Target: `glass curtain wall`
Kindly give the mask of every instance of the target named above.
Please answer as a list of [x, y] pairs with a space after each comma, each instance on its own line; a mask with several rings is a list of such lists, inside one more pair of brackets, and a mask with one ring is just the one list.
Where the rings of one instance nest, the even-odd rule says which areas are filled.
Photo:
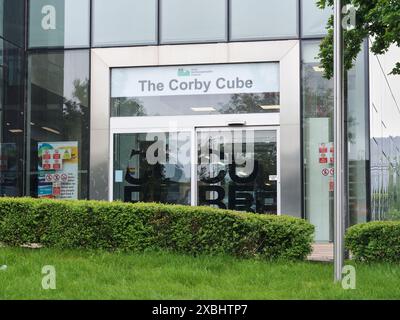
[[90, 139], [89, 128], [90, 119], [89, 110], [89, 50], [74, 50], [72, 51], [52, 51], [45, 53], [33, 53], [29, 55], [28, 68], [28, 112], [29, 122], [28, 143], [29, 147], [27, 158], [29, 166], [27, 194], [35, 197], [69, 199], [87, 198], [88, 189], [89, 143]]
[[400, 220], [400, 138], [399, 134], [400, 112], [400, 101], [398, 95], [399, 91], [395, 88], [394, 84], [396, 80], [388, 76], [392, 65], [390, 58], [382, 57], [376, 57], [371, 55], [370, 62], [371, 67], [370, 80], [371, 93], [370, 112], [370, 132], [371, 138], [370, 142], [371, 152], [371, 214], [373, 220]]
[[266, 39], [289, 38], [296, 38], [298, 35], [298, 0], [287, 0], [283, 1], [275, 0], [231, 0], [231, 19], [230, 24], [231, 40], [245, 40]]
[[19, 47], [24, 48], [24, 26], [25, 0], [0, 0], [0, 37], [10, 42]]
[[[92, 0], [92, 47], [109, 47], [139, 45], [148, 45], [186, 43], [224, 42], [232, 41], [272, 39], [294, 39], [299, 37], [299, 0], [287, 0], [283, 1], [273, 0], [166, 0], [159, 1], [155, 0], [142, 1], [138, 0]], [[314, 32], [322, 18], [315, 20], [308, 16], [311, 21], [310, 32]], [[44, 34], [40, 24], [34, 22], [40, 34]]]
[[92, 13], [93, 17], [92, 28], [92, 41], [93, 46], [112, 46], [135, 45], [157, 44], [157, 0], [112, 0], [92, 0], [92, 5], [93, 9]]
[[370, 213], [368, 209], [369, 201], [369, 189], [368, 185], [369, 177], [369, 143], [368, 139], [369, 131], [369, 117], [368, 113], [367, 82], [368, 63], [367, 56], [367, 44], [366, 42], [352, 69], [348, 71], [347, 78], [347, 89], [346, 100], [348, 108], [347, 122], [348, 136], [348, 153], [349, 175], [349, 225], [352, 225], [365, 222], [369, 219]]
[[24, 51], [24, 0], [1, 0], [0, 3], [0, 196], [21, 196], [23, 192], [24, 146]]
[[302, 27], [302, 37], [322, 37], [326, 35], [327, 31], [326, 27], [328, 20], [333, 13], [332, 8], [328, 8], [321, 10], [317, 5], [316, 0], [302, 0], [301, 3]]
[[29, 48], [36, 48], [61, 47], [70, 48], [74, 48], [89, 47], [90, 2], [90, 0], [35, 0], [29, 2]]
[[89, 129], [90, 119], [89, 99], [90, 53], [88, 49], [90, 45], [90, 0], [30, 0], [29, 7], [28, 49], [35, 49], [28, 51], [27, 90], [27, 113], [26, 117], [27, 129], [26, 182], [25, 195], [42, 198], [71, 199], [84, 199], [88, 197], [88, 180], [90, 133]]
[[161, 32], [161, 43], [167, 43], [192, 42], [214, 42], [227, 40], [227, 9], [227, 0], [164, 0], [160, 2], [160, 10], [161, 16], [160, 20]]
[[[333, 219], [334, 164], [333, 129], [333, 81], [325, 79], [317, 57], [319, 50], [319, 41], [302, 41], [302, 89], [303, 111], [304, 167], [305, 212], [307, 219], [316, 226], [316, 241], [332, 241], [333, 237], [332, 223]], [[367, 221], [368, 215], [368, 189], [367, 185], [369, 153], [367, 137], [368, 127], [368, 118], [366, 92], [366, 62], [364, 49], [360, 54], [353, 68], [347, 73], [346, 100], [348, 111], [347, 119], [348, 133], [349, 189], [349, 225]]]
[[307, 219], [316, 226], [316, 230], [315, 241], [328, 241], [332, 240], [333, 235], [331, 227], [333, 216], [333, 168], [334, 164], [333, 159], [334, 155], [333, 144], [333, 82], [325, 79], [317, 57], [319, 49], [319, 41], [307, 41], [302, 43], [302, 90], [303, 112], [304, 166], [304, 174], [305, 212]]

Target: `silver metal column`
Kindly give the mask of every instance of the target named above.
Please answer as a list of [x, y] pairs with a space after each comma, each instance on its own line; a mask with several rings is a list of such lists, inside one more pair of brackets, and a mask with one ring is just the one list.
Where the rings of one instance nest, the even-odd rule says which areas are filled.
[[334, 111], [334, 124], [335, 130], [334, 134], [335, 156], [335, 181], [334, 204], [334, 278], [335, 282], [341, 281], [342, 277], [342, 270], [344, 262], [344, 243], [345, 215], [347, 208], [345, 181], [346, 173], [346, 145], [345, 116], [344, 91], [343, 42], [342, 15], [342, 0], [335, 0], [334, 3]]

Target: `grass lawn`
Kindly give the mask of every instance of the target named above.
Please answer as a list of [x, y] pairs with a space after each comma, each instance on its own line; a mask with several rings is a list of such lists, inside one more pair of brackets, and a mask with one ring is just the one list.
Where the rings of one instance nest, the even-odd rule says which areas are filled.
[[[372, 265], [356, 264], [357, 278], [357, 290], [343, 290], [340, 285], [334, 285], [332, 281], [332, 264], [305, 262], [287, 263], [283, 262], [273, 263], [251, 260], [239, 260], [229, 257], [192, 257], [168, 253], [152, 253], [136, 254], [83, 251], [64, 251], [49, 249], [34, 250], [30, 249], [0, 248], [0, 266], [6, 264], [8, 269], [0, 271], [0, 299], [400, 299], [400, 265]], [[42, 290], [41, 285], [42, 277], [41, 270], [44, 265], [54, 265], [57, 273], [57, 290]]]

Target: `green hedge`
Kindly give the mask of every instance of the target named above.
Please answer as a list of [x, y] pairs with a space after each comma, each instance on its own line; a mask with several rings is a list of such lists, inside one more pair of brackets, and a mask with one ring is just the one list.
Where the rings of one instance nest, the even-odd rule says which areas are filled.
[[348, 229], [346, 236], [346, 246], [351, 252], [355, 259], [358, 260], [373, 262], [379, 261], [380, 262], [400, 262], [400, 221], [384, 222], [372, 222], [356, 225]]
[[141, 251], [162, 249], [191, 254], [228, 254], [240, 257], [259, 257], [265, 259], [303, 259], [310, 253], [313, 240], [314, 227], [304, 220], [285, 216], [260, 215], [215, 209], [208, 207], [194, 207], [148, 203], [129, 204], [117, 202], [40, 200], [28, 198], [0, 198], [0, 242], [14, 246], [29, 243], [40, 243], [48, 247]]

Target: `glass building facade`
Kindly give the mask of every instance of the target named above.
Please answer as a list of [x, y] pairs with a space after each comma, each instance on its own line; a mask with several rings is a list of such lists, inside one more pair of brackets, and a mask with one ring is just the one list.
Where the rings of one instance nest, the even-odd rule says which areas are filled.
[[24, 40], [25, 30], [24, 26], [25, 6], [24, 1], [4, 0], [0, 2], [0, 77], [1, 81], [0, 90], [0, 141], [1, 145], [0, 154], [0, 188], [2, 196], [20, 196], [24, 194], [23, 185], [23, 181], [25, 150], [24, 144], [25, 126], [24, 90], [25, 76], [25, 59]]
[[[334, 155], [333, 142], [333, 82], [324, 78], [317, 56], [321, 39], [326, 35], [326, 23], [332, 13], [332, 9], [320, 10], [313, 0], [148, 0], [1, 0], [0, 5], [0, 56], [1, 196], [26, 196], [65, 199], [94, 199], [132, 201], [156, 201], [194, 205], [208, 205], [260, 213], [287, 214], [307, 219], [316, 226], [316, 241], [332, 241]], [[349, 225], [376, 219], [389, 219], [400, 210], [400, 139], [396, 127], [400, 102], [390, 86], [382, 87], [380, 93], [372, 95], [371, 69], [378, 70], [375, 78], [386, 84], [380, 63], [371, 63], [367, 40], [352, 69], [347, 74], [346, 90], [349, 176]]]
[[370, 55], [371, 72], [369, 78], [370, 88], [370, 133], [371, 137], [370, 144], [371, 159], [370, 163], [371, 175], [371, 205], [370, 212], [372, 220], [399, 220], [400, 216], [400, 172], [399, 168], [400, 152], [399, 124], [400, 118], [400, 85], [396, 76], [390, 75], [390, 67], [398, 58], [400, 54], [399, 48], [393, 48], [387, 56], [379, 57]]

